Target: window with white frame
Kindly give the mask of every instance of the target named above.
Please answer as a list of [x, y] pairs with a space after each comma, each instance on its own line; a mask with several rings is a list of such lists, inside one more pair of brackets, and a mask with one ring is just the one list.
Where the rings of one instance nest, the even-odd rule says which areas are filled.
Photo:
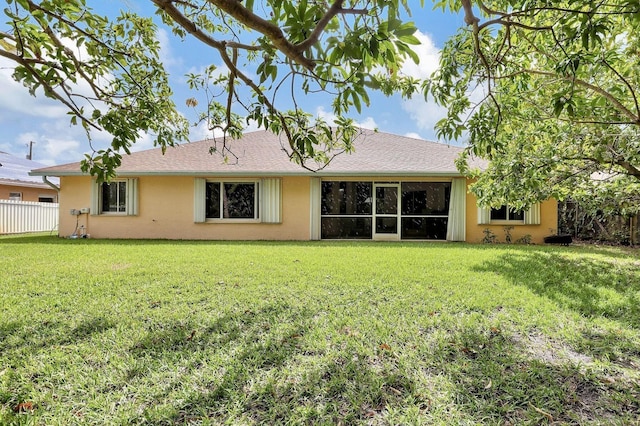
[[282, 178], [247, 179], [243, 178], [230, 180], [211, 178], [203, 178], [195, 177], [194, 182], [194, 223], [201, 223], [243, 222], [250, 223], [278, 224], [282, 223]]
[[490, 215], [492, 221], [508, 221], [523, 222], [524, 220], [525, 212], [522, 210], [517, 210], [507, 205], [504, 205], [498, 208], [492, 208]]
[[258, 183], [254, 181], [245, 182], [206, 181], [206, 219], [259, 219], [258, 190]]
[[92, 215], [138, 215], [137, 188], [137, 178], [130, 178], [128, 179], [116, 179], [109, 182], [98, 183], [94, 181], [92, 190], [91, 207], [90, 211]]
[[9, 195], [9, 200], [16, 201], [22, 201], [22, 193], [20, 192], [10, 192]]
[[115, 181], [107, 183], [103, 183], [101, 188], [102, 192], [101, 203], [101, 207], [100, 211], [103, 213], [126, 213], [126, 198], [127, 188], [126, 181]]
[[502, 206], [499, 208], [486, 208], [478, 207], [478, 224], [491, 224], [540, 225], [541, 221], [541, 209], [539, 203], [535, 203], [525, 210], [516, 210], [508, 205]]

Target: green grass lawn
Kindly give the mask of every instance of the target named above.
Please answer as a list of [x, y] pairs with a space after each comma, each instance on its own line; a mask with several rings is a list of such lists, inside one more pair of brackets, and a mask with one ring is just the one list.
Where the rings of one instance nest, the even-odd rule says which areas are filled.
[[640, 252], [610, 248], [404, 243], [270, 243], [65, 240], [47, 236], [0, 237], [0, 424], [449, 424], [640, 424]]

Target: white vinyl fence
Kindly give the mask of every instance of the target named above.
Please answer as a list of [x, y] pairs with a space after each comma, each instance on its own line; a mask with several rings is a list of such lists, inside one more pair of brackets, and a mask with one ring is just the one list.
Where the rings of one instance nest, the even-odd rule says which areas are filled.
[[53, 203], [30, 202], [6, 200], [0, 200], [0, 234], [7, 234], [48, 231], [52, 231], [58, 229], [58, 221], [59, 203]]

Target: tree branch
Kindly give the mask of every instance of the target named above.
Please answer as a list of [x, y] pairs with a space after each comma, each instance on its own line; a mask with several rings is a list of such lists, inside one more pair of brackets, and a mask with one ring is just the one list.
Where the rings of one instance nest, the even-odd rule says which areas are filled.
[[98, 125], [84, 116], [76, 105], [63, 97], [45, 80], [40, 75], [29, 63], [19, 56], [6, 51], [0, 50], [0, 55], [13, 61], [25, 67], [44, 89], [46, 95], [59, 101], [63, 104], [86, 124], [98, 130], [102, 130]]
[[549, 77], [555, 77], [566, 81], [573, 82], [578, 85], [591, 90], [599, 94], [609, 101], [618, 111], [630, 118], [634, 124], [640, 125], [640, 117], [636, 115], [611, 94], [603, 89], [573, 76], [564, 76], [551, 72], [536, 70], [523, 70], [527, 73]]
[[[73, 22], [69, 20], [64, 18], [63, 14], [56, 14], [52, 13], [48, 8], [44, 8], [30, 0], [27, 0], [31, 11], [38, 10], [56, 20], [65, 24], [70, 28], [72, 28], [79, 33], [89, 38], [95, 42], [104, 46], [107, 46], [104, 42], [96, 37], [91, 33], [79, 27]], [[127, 52], [118, 50], [109, 45], [109, 49], [115, 53], [127, 55]]]
[[640, 106], [634, 89], [627, 79], [623, 76], [612, 66], [609, 63], [606, 59], [602, 59], [603, 63], [621, 80], [629, 90], [634, 100], [636, 111], [637, 115], [638, 113], [638, 118], [640, 118]]
[[345, 0], [336, 0], [329, 9], [318, 22], [316, 26], [308, 38], [302, 42], [297, 44], [298, 48], [305, 50], [314, 44], [318, 42], [322, 33], [331, 20], [333, 18], [339, 14], [356, 14], [363, 15], [369, 12], [365, 9], [344, 9], [342, 6]]
[[228, 56], [227, 52], [223, 49], [220, 50], [222, 60], [235, 76], [241, 80], [256, 93], [264, 105], [268, 108], [269, 112], [273, 114], [277, 117], [281, 124], [290, 146], [294, 153], [289, 156], [291, 157], [295, 156], [300, 160], [302, 167], [308, 168], [304, 164], [304, 158], [294, 145], [293, 142], [293, 137], [285, 118], [280, 111], [275, 108], [274, 104], [269, 101], [267, 97], [258, 85], [235, 66], [233, 59]]
[[515, 21], [510, 20], [511, 16], [502, 16], [493, 20], [486, 21], [482, 24], [478, 26], [479, 30], [485, 29], [485, 28], [495, 24], [499, 24], [506, 27], [516, 27], [528, 30], [535, 31], [539, 31], [550, 30], [554, 27], [550, 26], [540, 26], [542, 27], [528, 25]]
[[224, 43], [213, 38], [199, 29], [197, 25], [179, 11], [173, 4], [174, 0], [152, 0], [155, 5], [166, 13], [178, 24], [182, 27], [190, 34], [200, 41], [209, 46], [219, 50], [224, 50], [225, 46]]
[[471, 1], [472, 0], [461, 0], [464, 12], [464, 22], [468, 25], [477, 25], [480, 21], [480, 19], [474, 15], [473, 8]]
[[233, 69], [230, 69], [229, 84], [228, 82], [229, 91], [227, 99], [226, 111], [227, 117], [227, 123], [223, 131], [226, 133], [230, 126], [232, 121], [231, 116], [233, 96], [235, 91], [234, 86], [237, 73], [237, 65], [238, 51], [234, 47], [233, 52], [233, 56], [231, 60], [234, 66]]
[[[270, 22], [255, 14], [242, 5], [238, 0], [207, 0], [212, 4], [216, 6], [221, 10], [237, 19], [242, 24], [259, 32], [267, 37], [271, 40], [275, 47], [293, 61], [310, 70], [315, 67], [315, 62], [305, 57], [303, 53], [304, 50], [289, 42], [285, 37], [280, 27]], [[152, 0], [157, 4], [162, 4], [171, 3], [171, 0]]]
[[[621, 158], [612, 158], [611, 163], [612, 164], [619, 166], [626, 170], [626, 174], [630, 176], [634, 177], [640, 180], [640, 169], [635, 166], [628, 161]], [[586, 157], [581, 157], [578, 159], [590, 161], [596, 164], [608, 164], [608, 161], [603, 161], [597, 158], [584, 156]]]

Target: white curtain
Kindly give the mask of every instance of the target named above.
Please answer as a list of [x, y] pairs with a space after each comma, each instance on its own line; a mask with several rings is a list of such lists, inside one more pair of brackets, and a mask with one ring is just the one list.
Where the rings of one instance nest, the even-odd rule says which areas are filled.
[[261, 205], [262, 209], [261, 214], [261, 222], [266, 223], [273, 223], [275, 224], [282, 223], [281, 178], [263, 178], [261, 184]]
[[126, 180], [126, 209], [127, 215], [134, 216], [138, 215], [138, 178], [131, 178]]
[[448, 216], [447, 235], [447, 241], [465, 241], [466, 235], [466, 229], [465, 225], [466, 221], [466, 178], [456, 178], [452, 180], [450, 199], [450, 204]]
[[99, 215], [101, 212], [100, 204], [101, 192], [101, 184], [98, 184], [96, 180], [92, 178], [91, 183], [91, 196], [90, 215]]
[[198, 223], [202, 223], [206, 221], [206, 183], [206, 179], [202, 178], [194, 178], [194, 222]]
[[312, 177], [310, 180], [310, 240], [321, 240], [321, 178]]
[[535, 203], [525, 212], [525, 216], [524, 218], [525, 224], [530, 225], [540, 225], [541, 214], [540, 213], [540, 205], [539, 203]]
[[477, 223], [480, 224], [490, 224], [491, 222], [491, 210], [490, 208], [486, 208], [478, 207], [478, 219]]

